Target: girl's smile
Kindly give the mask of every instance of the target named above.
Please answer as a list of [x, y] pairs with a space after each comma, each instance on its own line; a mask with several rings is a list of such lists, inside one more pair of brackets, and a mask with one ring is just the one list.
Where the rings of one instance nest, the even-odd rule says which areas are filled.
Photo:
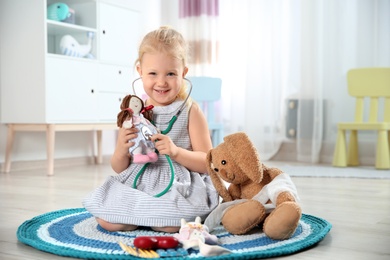
[[155, 90], [156, 92], [160, 94], [164, 94], [169, 92], [169, 90]]

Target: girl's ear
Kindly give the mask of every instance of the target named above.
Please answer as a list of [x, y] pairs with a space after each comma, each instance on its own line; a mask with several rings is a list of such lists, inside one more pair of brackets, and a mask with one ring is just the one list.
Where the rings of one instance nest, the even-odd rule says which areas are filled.
[[142, 76], [142, 72], [139, 62], [136, 66], [136, 68], [138, 72], [140, 77]]
[[183, 75], [183, 79], [185, 77], [188, 72], [188, 67], [184, 67], [183, 73], [182, 77]]

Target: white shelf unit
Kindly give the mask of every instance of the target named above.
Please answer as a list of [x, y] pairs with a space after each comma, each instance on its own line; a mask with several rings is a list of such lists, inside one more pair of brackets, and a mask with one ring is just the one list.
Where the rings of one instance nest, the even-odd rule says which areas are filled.
[[[141, 10], [135, 0], [61, 0], [75, 11], [75, 24], [56, 21], [47, 19], [47, 6], [59, 1], [53, 0], [2, 0], [0, 11], [1, 20], [0, 29], [1, 62], [0, 67], [1, 92], [0, 103], [0, 123], [14, 125], [11, 129], [24, 131], [40, 129], [46, 129], [49, 136], [49, 126], [61, 125], [66, 127], [55, 127], [50, 129], [66, 129], [91, 130], [107, 129], [107, 125], [115, 127], [116, 118], [122, 98], [127, 94], [131, 93], [131, 83], [136, 77], [134, 67], [140, 35], [139, 31]], [[91, 53], [94, 58], [79, 58], [62, 55], [59, 48], [59, 42], [64, 35], [71, 35], [81, 44], [86, 44], [88, 40], [87, 35], [88, 31], [94, 33]], [[12, 149], [12, 144], [8, 142], [7, 149]], [[40, 127], [47, 124], [48, 128]]]
[[[121, 99], [125, 95], [131, 92], [131, 82], [136, 76], [134, 67], [140, 35], [139, 30], [140, 11], [134, 1], [64, 0], [75, 12], [76, 24], [47, 20], [46, 13], [47, 6], [58, 1], [52, 0], [2, 0], [1, 45], [1, 106], [0, 123], [58, 123], [115, 122]], [[68, 34], [72, 36], [81, 44], [87, 43], [87, 32], [95, 32], [91, 52], [95, 59], [78, 58], [62, 55], [59, 50], [59, 43], [61, 38]], [[20, 104], [28, 104], [28, 113]], [[15, 23], [15, 17], [18, 17], [18, 23]]]
[[[92, 0], [81, 0], [79, 1], [65, 0], [61, 2], [66, 4], [75, 11], [75, 24], [47, 19], [47, 15], [45, 15], [46, 21], [47, 47], [47, 53], [61, 54], [59, 47], [60, 40], [65, 35], [70, 35], [76, 39], [79, 44], [87, 44], [88, 40], [87, 33], [90, 32], [94, 33], [94, 37], [92, 41], [92, 50], [90, 53], [97, 59], [97, 51], [96, 47], [98, 40], [97, 30], [98, 26], [98, 14], [99, 2]], [[58, 0], [46, 0], [46, 6], [58, 3]]]

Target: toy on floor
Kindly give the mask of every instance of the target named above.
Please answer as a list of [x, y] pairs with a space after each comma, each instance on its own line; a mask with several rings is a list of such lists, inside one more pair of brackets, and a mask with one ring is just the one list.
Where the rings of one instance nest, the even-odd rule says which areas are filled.
[[83, 57], [92, 59], [95, 57], [89, 52], [91, 52], [92, 46], [92, 41], [94, 37], [94, 33], [92, 32], [87, 32], [88, 42], [87, 44], [83, 45], [79, 44], [78, 42], [73, 36], [69, 35], [65, 35], [61, 38], [60, 43], [60, 48], [61, 54], [68, 56], [77, 57]]
[[144, 164], [150, 162], [155, 162], [159, 159], [155, 149], [154, 143], [150, 139], [151, 136], [158, 133], [157, 128], [151, 123], [152, 117], [152, 110], [153, 106], [145, 107], [142, 99], [135, 95], [128, 95], [123, 98], [120, 108], [122, 110], [118, 113], [117, 120], [117, 126], [125, 128], [130, 128], [134, 125], [135, 127], [139, 129], [138, 137], [130, 141], [135, 142], [135, 144], [128, 150], [132, 155], [133, 163]]
[[134, 247], [128, 246], [121, 242], [119, 242], [122, 249], [132, 255], [144, 258], [149, 258], [166, 257], [170, 256], [172, 257], [185, 256], [189, 254], [185, 249], [181, 248], [178, 239], [172, 236], [139, 236], [134, 239], [133, 243]]
[[228, 249], [218, 246], [218, 238], [214, 235], [209, 234], [209, 228], [205, 225], [201, 224], [201, 218], [197, 216], [194, 222], [188, 222], [182, 218], [181, 223], [181, 227], [178, 234], [177, 232], [173, 237], [177, 238], [182, 245], [184, 249], [188, 249], [192, 248], [200, 251], [203, 256], [211, 256], [227, 254], [232, 253]]
[[[257, 151], [246, 134], [240, 132], [225, 137], [224, 142], [208, 152], [207, 157], [207, 162], [208, 172], [217, 191], [224, 200], [208, 217], [204, 222], [211, 230], [222, 222], [222, 224], [227, 231], [233, 234], [239, 235], [247, 233], [259, 225], [263, 224], [263, 230], [266, 235], [273, 239], [287, 239], [293, 235], [298, 225], [301, 215], [301, 208], [297, 201], [298, 197], [296, 187], [288, 175], [277, 168], [270, 168], [261, 163]], [[223, 181], [227, 182], [229, 185], [228, 190]]]
[[175, 248], [163, 249], [158, 249], [154, 250], [150, 249], [143, 249], [135, 247], [129, 246], [120, 241], [119, 244], [122, 249], [123, 250], [131, 255], [143, 258], [149, 258], [170, 257], [183, 257], [188, 256], [188, 251], [180, 247]]
[[176, 248], [179, 244], [179, 240], [172, 236], [139, 236], [134, 239], [134, 246], [140, 249], [169, 249]]

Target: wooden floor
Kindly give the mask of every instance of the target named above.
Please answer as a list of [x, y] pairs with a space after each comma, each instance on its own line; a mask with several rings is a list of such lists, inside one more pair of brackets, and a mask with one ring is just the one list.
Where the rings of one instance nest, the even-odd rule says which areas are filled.
[[[317, 245], [309, 249], [290, 256], [273, 259], [344, 259], [367, 259], [371, 260], [390, 259], [390, 179], [323, 178], [313, 177], [292, 177], [297, 186], [301, 200], [304, 213], [314, 215], [325, 219], [332, 223], [333, 227], [329, 234]], [[46, 169], [23, 171], [16, 171], [6, 174], [0, 172], [0, 258], [5, 260], [12, 259], [65, 259], [48, 253], [42, 252], [18, 242], [15, 234], [19, 225], [35, 216], [54, 210], [69, 208], [81, 207], [81, 202], [85, 195], [103, 182], [107, 176], [113, 173], [108, 165], [86, 165], [55, 168], [55, 176], [50, 177], [46, 176]]]

